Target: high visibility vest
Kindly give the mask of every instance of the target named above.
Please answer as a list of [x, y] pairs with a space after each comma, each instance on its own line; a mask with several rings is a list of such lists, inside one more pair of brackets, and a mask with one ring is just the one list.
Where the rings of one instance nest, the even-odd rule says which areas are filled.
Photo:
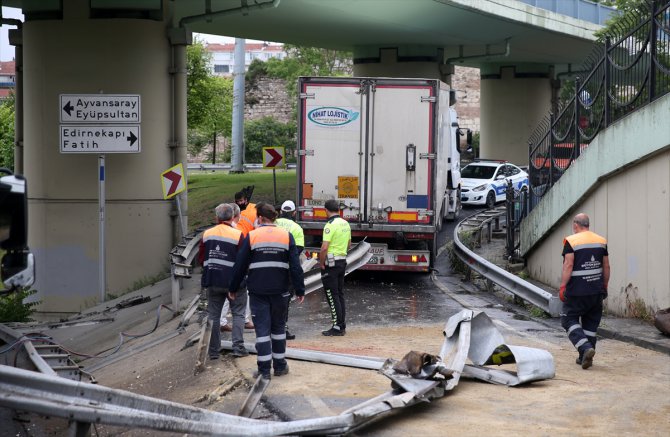
[[349, 223], [345, 220], [338, 216], [333, 216], [327, 221], [323, 231], [323, 242], [329, 242], [328, 250], [327, 253], [339, 258], [345, 258], [347, 254], [349, 243], [351, 239], [351, 231]]
[[240, 218], [237, 227], [242, 233], [245, 238], [254, 228], [254, 224], [256, 220], [257, 216], [256, 205], [252, 203], [249, 203], [243, 212], [241, 211]]
[[226, 224], [220, 224], [205, 231], [203, 235], [204, 252], [203, 271], [201, 283], [203, 287], [208, 287], [212, 286], [221, 287], [228, 287], [241, 240], [242, 236], [242, 232]]
[[269, 294], [285, 292], [288, 286], [289, 270], [289, 250], [290, 240], [288, 231], [279, 227], [271, 225], [265, 225], [253, 230], [249, 233], [250, 257], [248, 272], [247, 285], [250, 292], [255, 293]]
[[295, 241], [296, 246], [304, 247], [304, 232], [302, 228], [297, 223], [290, 219], [286, 218], [279, 218], [275, 220], [275, 224], [280, 227], [288, 231], [293, 237]]
[[566, 296], [584, 296], [602, 293], [604, 289], [603, 262], [603, 257], [608, 256], [607, 245], [607, 240], [601, 236], [590, 231], [585, 231], [565, 237], [564, 244], [569, 243], [574, 252], [574, 260], [572, 273], [566, 287]]

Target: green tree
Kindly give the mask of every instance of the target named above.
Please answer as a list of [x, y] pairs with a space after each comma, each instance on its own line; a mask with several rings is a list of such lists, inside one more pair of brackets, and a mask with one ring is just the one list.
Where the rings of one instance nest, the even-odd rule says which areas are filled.
[[273, 77], [279, 77], [286, 80], [289, 96], [292, 97], [294, 102], [297, 95], [297, 79], [301, 76], [336, 76], [351, 75], [353, 62], [352, 57], [352, 53], [312, 47], [300, 46], [287, 44], [283, 46], [287, 56], [281, 60], [273, 58], [266, 61], [266, 68], [267, 74]]
[[200, 153], [207, 144], [213, 144], [212, 162], [216, 163], [216, 140], [221, 136], [230, 137], [232, 122], [232, 98], [233, 83], [232, 79], [215, 76], [210, 71], [211, 56], [200, 41], [196, 41], [193, 45], [188, 47], [187, 51], [188, 89], [188, 134], [189, 142], [188, 149], [191, 154]]
[[211, 55], [205, 48], [204, 44], [200, 41], [196, 39], [193, 44], [187, 47], [187, 106], [188, 128], [196, 128], [200, 126], [206, 116], [206, 108], [208, 104], [209, 98], [208, 92], [209, 88], [208, 84], [211, 74], [209, 66], [211, 62]]
[[13, 92], [8, 99], [0, 102], [0, 167], [8, 168], [13, 171], [14, 165], [14, 128], [15, 112], [14, 97]]
[[245, 124], [244, 138], [245, 144], [245, 157], [247, 162], [262, 162], [262, 147], [285, 147], [286, 157], [287, 161], [295, 162], [293, 156], [295, 148], [295, 129], [292, 123], [282, 123], [271, 117], [264, 117], [264, 118], [250, 121]]
[[601, 3], [607, 6], [611, 6], [617, 9], [619, 13], [612, 16], [612, 18], [608, 19], [603, 28], [593, 33], [602, 43], [607, 35], [622, 33], [621, 30], [630, 28], [631, 24], [637, 22], [640, 16], [645, 16], [651, 8], [651, 4], [650, 0], [595, 0], [596, 3]]

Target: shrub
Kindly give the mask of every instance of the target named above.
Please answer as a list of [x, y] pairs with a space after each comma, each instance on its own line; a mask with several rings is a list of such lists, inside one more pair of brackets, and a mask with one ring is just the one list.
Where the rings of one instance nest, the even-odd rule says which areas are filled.
[[24, 303], [24, 299], [38, 292], [37, 291], [29, 288], [25, 288], [4, 296], [0, 296], [0, 323], [15, 322], [26, 322], [31, 321], [30, 317], [39, 303], [39, 301]]

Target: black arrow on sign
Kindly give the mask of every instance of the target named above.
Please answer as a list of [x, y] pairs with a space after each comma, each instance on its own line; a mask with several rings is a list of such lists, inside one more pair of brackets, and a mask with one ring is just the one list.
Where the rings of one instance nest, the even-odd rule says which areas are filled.
[[74, 108], [71, 104], [69, 100], [66, 105], [63, 107], [63, 111], [64, 109], [66, 113], [67, 111], [68, 116], [71, 116], [71, 112]]
[[127, 137], [127, 140], [130, 141], [130, 147], [132, 147], [135, 141], [136, 143], [137, 139], [137, 138], [131, 130], [130, 134], [131, 135]]

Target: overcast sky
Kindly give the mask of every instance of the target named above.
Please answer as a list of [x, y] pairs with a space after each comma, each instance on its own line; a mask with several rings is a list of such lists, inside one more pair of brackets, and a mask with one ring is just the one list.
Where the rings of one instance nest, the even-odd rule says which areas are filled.
[[[9, 44], [8, 37], [8, 30], [14, 26], [2, 25], [0, 28], [0, 61], [11, 61], [14, 57], [14, 47]], [[233, 43], [235, 38], [204, 34], [193, 34], [210, 43]], [[20, 10], [15, 8], [2, 7], [2, 18], [17, 18], [23, 20], [23, 16]], [[247, 40], [250, 43], [259, 41], [251, 40]]]

